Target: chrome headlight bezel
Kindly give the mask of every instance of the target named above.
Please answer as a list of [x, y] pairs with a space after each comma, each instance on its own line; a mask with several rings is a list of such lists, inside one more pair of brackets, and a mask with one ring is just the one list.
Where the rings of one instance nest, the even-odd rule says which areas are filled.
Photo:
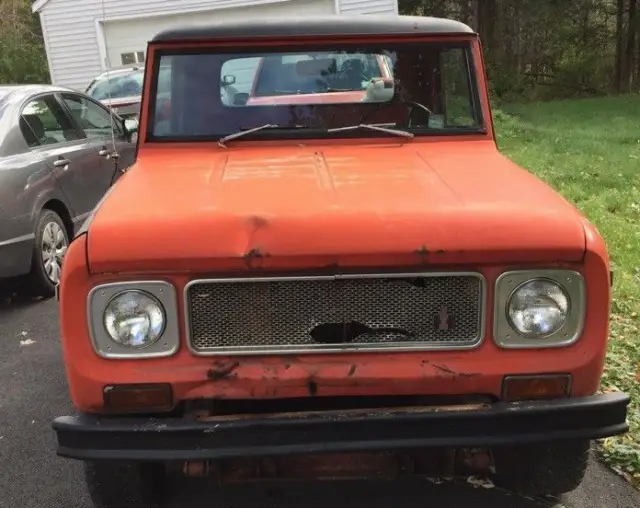
[[[170, 356], [176, 353], [179, 347], [179, 336], [178, 313], [176, 290], [172, 284], [164, 281], [130, 281], [132, 282], [113, 283], [105, 284], [94, 287], [89, 294], [87, 300], [87, 312], [90, 335], [95, 352], [103, 358], [116, 359], [133, 359], [154, 358]], [[114, 297], [126, 292], [133, 292], [146, 293], [160, 304], [164, 312], [165, 319], [163, 332], [157, 341], [143, 348], [133, 348], [119, 344], [111, 338], [104, 325], [104, 315], [107, 307]]]
[[[494, 299], [494, 341], [499, 347], [507, 349], [533, 349], [568, 346], [576, 342], [582, 333], [584, 324], [586, 305], [586, 288], [584, 279], [580, 273], [570, 270], [551, 269], [547, 270], [527, 270], [504, 272], [496, 281]], [[541, 279], [547, 280], [560, 286], [568, 298], [568, 308], [566, 320], [559, 329], [548, 335], [536, 338], [523, 336], [518, 331], [511, 323], [508, 313], [508, 307], [512, 296], [517, 289], [528, 282]]]

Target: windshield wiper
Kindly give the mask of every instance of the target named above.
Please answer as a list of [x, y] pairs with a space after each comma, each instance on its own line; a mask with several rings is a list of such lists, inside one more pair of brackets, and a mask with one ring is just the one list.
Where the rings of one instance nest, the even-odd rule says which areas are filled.
[[267, 129], [277, 128], [279, 125], [271, 124], [266, 124], [261, 126], [250, 129], [245, 130], [241, 130], [238, 132], [223, 137], [218, 140], [218, 145], [222, 147], [226, 148], [226, 142], [252, 133]]
[[[386, 123], [384, 124], [362, 124], [337, 128], [329, 129], [325, 131], [330, 133], [335, 132], [354, 130], [362, 128], [399, 136], [407, 138], [414, 138], [413, 134], [409, 132], [397, 129], [388, 128], [388, 126], [396, 125], [392, 123]], [[304, 125], [282, 126], [275, 124], [266, 124], [264, 125], [240, 131], [223, 137], [218, 140], [218, 145], [225, 148], [227, 142], [259, 131], [270, 129], [308, 129], [309, 127]]]
[[249, 129], [241, 129], [240, 131], [223, 137], [218, 140], [218, 145], [222, 147], [226, 148], [226, 142], [235, 139], [260, 131], [270, 129], [307, 129], [308, 127], [304, 125], [286, 126], [282, 126], [275, 124], [266, 124], [264, 125]]
[[361, 129], [367, 129], [375, 131], [399, 136], [407, 138], [413, 138], [415, 134], [402, 130], [389, 128], [388, 126], [396, 124], [390, 124], [361, 124], [343, 127], [328, 129], [327, 132], [338, 132]]

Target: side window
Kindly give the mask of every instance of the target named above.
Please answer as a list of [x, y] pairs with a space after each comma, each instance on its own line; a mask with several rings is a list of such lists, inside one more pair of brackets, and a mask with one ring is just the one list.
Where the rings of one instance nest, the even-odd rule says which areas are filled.
[[467, 63], [465, 50], [461, 48], [453, 48], [442, 51], [440, 63], [445, 106], [445, 126], [472, 126], [476, 124], [470, 100], [471, 94], [469, 87], [469, 69]]
[[124, 135], [118, 121], [112, 119], [108, 110], [85, 98], [77, 95], [64, 94], [63, 99], [65, 103], [70, 110], [73, 117], [80, 125], [85, 132], [88, 138], [103, 138], [111, 136], [112, 124], [117, 137]]
[[26, 104], [22, 111], [20, 119], [20, 125], [21, 131], [29, 147], [33, 148], [38, 146], [47, 145], [51, 145], [79, 139], [78, 134], [67, 116], [53, 96], [46, 96], [33, 100]]
[[166, 66], [159, 69], [158, 78], [157, 91], [158, 95], [170, 95], [171, 91], [171, 66]]

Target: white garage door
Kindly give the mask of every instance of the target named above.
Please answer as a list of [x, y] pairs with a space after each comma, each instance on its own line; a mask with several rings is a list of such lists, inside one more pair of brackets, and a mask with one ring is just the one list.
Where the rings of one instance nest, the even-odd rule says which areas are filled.
[[180, 26], [191, 26], [206, 25], [212, 22], [224, 21], [243, 20], [250, 18], [279, 17], [296, 15], [303, 16], [335, 14], [335, 0], [292, 0], [283, 2], [238, 8], [220, 9], [202, 12], [162, 16], [156, 16], [140, 19], [107, 22], [104, 26], [105, 42], [110, 67], [116, 67], [126, 64], [144, 61], [147, 42], [153, 38], [159, 31]]

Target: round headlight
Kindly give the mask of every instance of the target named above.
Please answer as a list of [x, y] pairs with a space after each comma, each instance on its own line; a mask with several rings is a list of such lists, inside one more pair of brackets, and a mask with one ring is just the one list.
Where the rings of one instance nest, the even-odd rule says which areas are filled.
[[164, 309], [158, 300], [148, 293], [141, 291], [124, 291], [114, 296], [107, 305], [104, 314], [104, 326], [111, 339], [119, 345], [136, 349], [142, 349], [155, 343], [161, 336], [164, 330], [166, 319]]
[[546, 337], [555, 333], [562, 328], [566, 321], [570, 304], [569, 298], [562, 286], [548, 279], [533, 279], [522, 284], [514, 290], [507, 303], [507, 313], [511, 326], [522, 336], [533, 339]]

